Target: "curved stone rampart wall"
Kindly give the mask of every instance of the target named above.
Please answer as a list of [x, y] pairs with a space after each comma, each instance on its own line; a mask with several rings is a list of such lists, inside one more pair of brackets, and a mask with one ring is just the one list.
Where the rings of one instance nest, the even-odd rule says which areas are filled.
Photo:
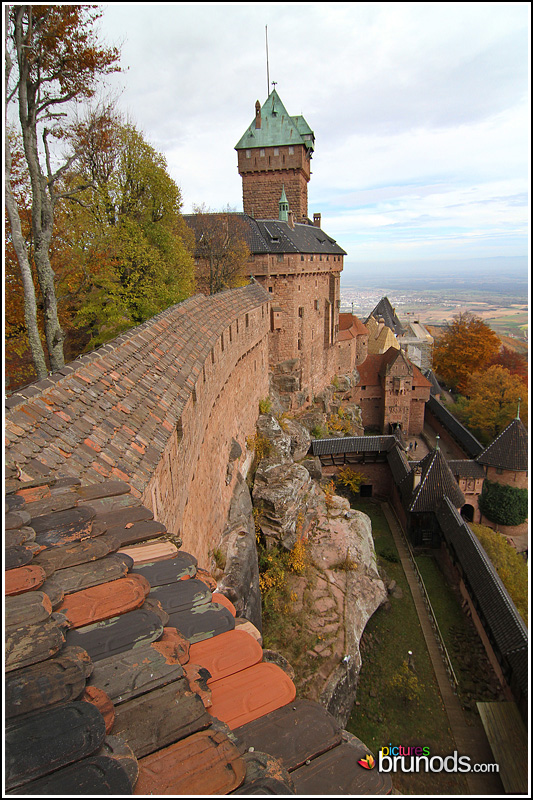
[[126, 481], [170, 531], [181, 534], [185, 545], [202, 561], [221, 535], [235, 479], [233, 475], [226, 485], [229, 444], [234, 437], [244, 451], [245, 437], [253, 432], [260, 399], [268, 394], [267, 341], [269, 326], [269, 296], [257, 283], [210, 297], [195, 296], [169, 309], [90, 354], [78, 358], [53, 375], [11, 395], [6, 401], [5, 429], [7, 474], [30, 480], [47, 475], [71, 475], [91, 484], [114, 478]]

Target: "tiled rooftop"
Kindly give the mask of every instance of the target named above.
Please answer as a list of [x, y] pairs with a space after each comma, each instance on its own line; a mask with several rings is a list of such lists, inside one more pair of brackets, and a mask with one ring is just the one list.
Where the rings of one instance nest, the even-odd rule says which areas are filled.
[[[296, 223], [293, 228], [286, 222], [278, 220], [257, 220], [247, 214], [235, 213], [235, 217], [242, 221], [242, 233], [252, 253], [258, 255], [270, 253], [290, 253], [336, 255], [346, 255], [345, 251], [339, 246], [335, 240], [319, 228], [311, 224]], [[184, 215], [185, 222], [197, 233], [202, 220], [195, 215]]]
[[413, 491], [409, 506], [410, 511], [417, 512], [435, 511], [443, 497], [448, 497], [455, 507], [461, 507], [465, 502], [464, 496], [460, 489], [441, 450], [437, 449], [432, 451], [417, 465], [421, 473], [420, 482]]
[[528, 436], [525, 427], [519, 418], [515, 418], [483, 452], [476, 459], [479, 464], [512, 471], [527, 471], [529, 462], [528, 447]]
[[227, 325], [227, 321], [267, 302], [270, 297], [257, 283], [212, 297], [196, 296], [166, 310], [156, 317], [101, 347], [93, 353], [80, 357], [49, 377], [11, 395], [6, 401], [5, 425], [7, 477], [21, 473], [27, 479], [60, 473], [77, 477], [88, 483], [111, 479], [126, 480], [139, 497], [151, 476], [193, 390], [207, 356]]
[[426, 406], [435, 417], [449, 432], [456, 440], [471, 458], [475, 458], [482, 452], [483, 447], [480, 443], [453, 415], [442, 403], [432, 395], [426, 405]]
[[487, 626], [500, 654], [513, 662], [513, 672], [519, 683], [520, 688], [527, 696], [528, 688], [528, 631], [509, 595], [480, 542], [448, 498], [444, 498], [436, 511], [439, 524], [448, 545], [459, 560], [466, 584], [479, 605], [479, 610], [485, 625]]
[[[209, 795], [231, 793], [306, 793], [296, 787], [308, 771], [298, 763], [285, 768], [274, 755], [250, 756], [245, 745], [232, 731], [284, 709], [290, 724], [300, 727], [313, 709], [324, 730], [339, 728], [325, 709], [314, 702], [293, 708], [295, 689], [288, 672], [264, 659], [258, 631], [247, 621], [233, 618], [231, 603], [217, 604], [214, 579], [197, 565], [195, 557], [170, 545], [167, 531], [159, 526], [132, 547], [122, 547], [124, 536], [137, 523], [123, 521], [137, 517], [148, 523], [152, 514], [131, 495], [128, 484], [112, 480], [88, 486], [73, 478], [47, 478], [35, 481], [11, 481], [6, 500], [6, 557], [23, 544], [29, 549], [25, 564], [6, 571], [6, 788], [9, 794], [88, 795], [158, 794]], [[363, 773], [352, 774], [351, 765], [369, 751], [353, 736], [347, 749], [345, 740], [300, 729], [300, 745], [321, 781], [332, 781], [327, 764], [321, 762], [325, 750], [334, 754], [338, 763], [334, 785], [343, 793], [387, 793], [392, 787], [388, 776], [378, 785]], [[190, 613], [186, 636], [176, 625], [181, 615]], [[217, 633], [215, 618], [223, 620], [223, 632]]]

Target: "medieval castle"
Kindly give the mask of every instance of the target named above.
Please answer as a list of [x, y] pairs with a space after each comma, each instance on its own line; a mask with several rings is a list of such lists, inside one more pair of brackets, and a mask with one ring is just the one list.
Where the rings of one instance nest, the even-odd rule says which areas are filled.
[[[520, 486], [527, 482], [527, 435], [518, 419], [486, 450], [443, 409], [430, 368], [431, 339], [419, 324], [404, 330], [386, 297], [365, 322], [340, 311], [340, 279], [345, 251], [322, 230], [320, 213], [308, 219], [307, 192], [315, 135], [303, 117], [288, 115], [275, 89], [263, 105], [256, 104], [254, 118], [236, 146], [243, 185], [243, 222], [250, 251], [250, 285], [209, 296], [196, 295], [7, 398], [5, 419], [7, 488], [12, 559], [28, 558], [9, 571], [32, 570], [28, 585], [13, 590], [14, 598], [35, 592], [54, 571], [45, 572], [47, 550], [69, 552], [60, 572], [74, 564], [91, 563], [101, 555], [77, 555], [90, 542], [109, 540], [104, 523], [117, 533], [117, 516], [128, 511], [130, 521], [120, 525], [122, 546], [165, 535], [170, 547], [177, 544], [207, 565], [223, 534], [229, 530], [237, 542], [243, 531], [228, 519], [229, 509], [249, 470], [253, 455], [247, 443], [255, 431], [260, 403], [274, 390], [288, 411], [305, 407], [337, 377], [348, 376], [343, 397], [361, 407], [362, 427], [377, 435], [313, 441], [312, 452], [327, 469], [342, 463], [363, 463], [368, 476], [367, 494], [388, 496], [415, 542], [447, 547], [472, 611], [493, 650], [494, 662], [522, 708], [527, 696], [527, 632], [503, 586], [474, 542], [460, 510], [467, 505], [471, 520], [480, 514], [476, 502], [485, 475]], [[405, 439], [421, 434], [427, 419], [458, 457], [447, 462], [438, 444], [419, 462], [407, 461]], [[32, 663], [15, 640], [11, 654], [13, 676]], [[249, 602], [237, 590], [233, 596], [238, 617], [251, 618]], [[37, 642], [52, 608], [62, 608], [58, 599], [29, 635]], [[34, 524], [44, 543], [24, 544]], [[15, 772], [15, 788], [35, 777]], [[47, 646], [34, 661], [48, 663], [52, 649]], [[32, 712], [47, 703], [32, 696]], [[17, 601], [9, 613], [22, 615], [22, 604]], [[67, 538], [59, 543], [59, 528]]]

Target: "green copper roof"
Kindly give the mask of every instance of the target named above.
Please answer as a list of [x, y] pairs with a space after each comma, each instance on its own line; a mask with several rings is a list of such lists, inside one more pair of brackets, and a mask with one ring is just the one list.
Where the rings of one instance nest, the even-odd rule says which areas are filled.
[[261, 128], [255, 128], [255, 118], [235, 147], [236, 150], [253, 148], [303, 144], [310, 150], [314, 150], [314, 134], [305, 120], [302, 116], [291, 117], [286, 110], [275, 89], [271, 93], [261, 109]]
[[279, 201], [279, 220], [287, 222], [288, 220], [289, 204], [286, 195], [284, 186], [283, 184], [281, 197]]

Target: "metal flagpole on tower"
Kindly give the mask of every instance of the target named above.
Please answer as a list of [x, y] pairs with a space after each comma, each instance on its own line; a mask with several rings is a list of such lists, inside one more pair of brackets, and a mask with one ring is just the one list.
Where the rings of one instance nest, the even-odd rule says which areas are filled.
[[269, 96], [270, 92], [269, 69], [268, 46], [268, 29], [266, 25], [265, 28], [266, 50], [266, 55], [267, 77], [267, 97]]

